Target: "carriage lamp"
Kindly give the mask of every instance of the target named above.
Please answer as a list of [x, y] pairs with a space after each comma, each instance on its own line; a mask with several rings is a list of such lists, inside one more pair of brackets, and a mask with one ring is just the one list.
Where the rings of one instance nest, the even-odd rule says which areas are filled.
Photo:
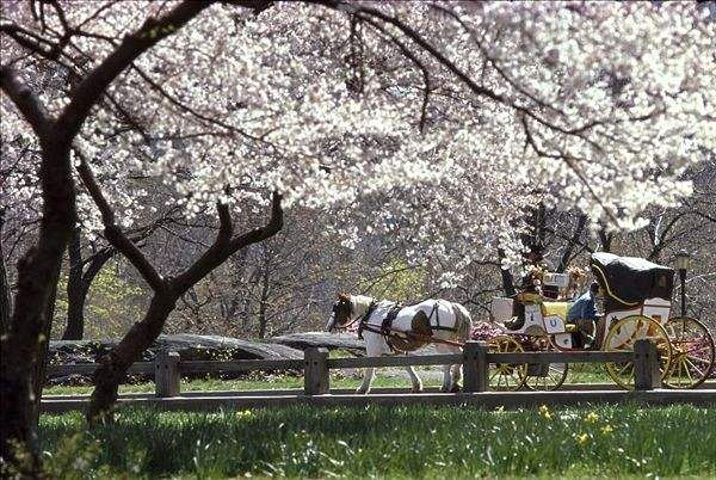
[[686, 252], [682, 250], [676, 254], [674, 267], [678, 270], [681, 283], [681, 316], [684, 317], [686, 316], [686, 298], [685, 289], [686, 271], [690, 268], [691, 260], [691, 255]]

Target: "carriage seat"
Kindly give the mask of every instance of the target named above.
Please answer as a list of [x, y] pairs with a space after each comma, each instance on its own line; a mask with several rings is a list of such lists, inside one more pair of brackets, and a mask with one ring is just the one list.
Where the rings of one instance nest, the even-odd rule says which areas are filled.
[[571, 302], [544, 302], [542, 305], [542, 313], [544, 317], [552, 317], [556, 316], [562, 319], [564, 323], [564, 331], [568, 333], [577, 333], [579, 330], [578, 325], [567, 323], [568, 312], [572, 304]]
[[523, 304], [536, 303], [541, 303], [543, 298], [540, 294], [536, 293], [526, 292], [520, 292], [514, 297], [517, 301]]
[[566, 322], [567, 317], [569, 309], [571, 306], [571, 302], [545, 302], [542, 304], [543, 312], [543, 316], [558, 316]]

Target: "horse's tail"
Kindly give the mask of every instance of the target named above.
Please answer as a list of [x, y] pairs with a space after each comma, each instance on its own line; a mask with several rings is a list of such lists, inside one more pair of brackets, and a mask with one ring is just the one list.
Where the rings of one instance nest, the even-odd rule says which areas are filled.
[[465, 307], [458, 303], [453, 302], [452, 304], [455, 317], [455, 324], [456, 334], [459, 340], [466, 341], [469, 339], [472, 328], [472, 320], [470, 314]]

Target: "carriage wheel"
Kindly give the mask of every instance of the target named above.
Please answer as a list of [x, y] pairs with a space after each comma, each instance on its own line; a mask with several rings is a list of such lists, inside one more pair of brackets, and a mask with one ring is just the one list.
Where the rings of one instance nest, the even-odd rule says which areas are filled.
[[[533, 365], [528, 365], [526, 371], [526, 375], [524, 379], [524, 385], [527, 389], [534, 390], [556, 390], [560, 388], [566, 380], [568, 373], [568, 363], [551, 363], [544, 365], [539, 364]], [[557, 351], [551, 344], [550, 340], [546, 335], [535, 339], [533, 344], [536, 351]]]
[[[491, 389], [496, 390], [518, 390], [524, 385], [527, 368], [527, 364], [514, 364], [500, 363], [498, 364], [490, 363], [488, 367], [488, 384]], [[513, 338], [508, 336], [501, 336], [493, 338], [489, 342], [489, 351], [492, 353], [520, 353], [525, 351], [519, 342]]]
[[664, 380], [665, 387], [679, 389], [693, 388], [701, 384], [709, 377], [714, 365], [715, 353], [714, 340], [706, 326], [696, 319], [688, 317], [675, 317], [669, 319], [665, 326], [673, 348], [673, 355], [670, 369]]
[[[636, 340], [648, 339], [653, 341], [660, 355], [660, 369], [663, 380], [669, 370], [672, 356], [672, 347], [667, 332], [659, 322], [649, 317], [640, 315], [633, 315], [624, 318], [615, 323], [608, 332], [604, 344], [604, 351], [633, 351]], [[610, 377], [620, 386], [626, 389], [634, 389], [634, 365], [632, 361], [605, 364], [606, 370]]]

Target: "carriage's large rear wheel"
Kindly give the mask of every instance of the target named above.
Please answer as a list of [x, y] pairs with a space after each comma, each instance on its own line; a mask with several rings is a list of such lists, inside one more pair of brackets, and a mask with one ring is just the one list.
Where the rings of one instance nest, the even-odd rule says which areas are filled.
[[704, 382], [709, 376], [714, 367], [715, 351], [714, 340], [706, 326], [696, 319], [688, 317], [675, 317], [668, 320], [665, 327], [673, 348], [673, 353], [671, 366], [664, 380], [665, 387], [679, 389], [693, 388]]
[[[612, 326], [607, 335], [604, 344], [604, 351], [633, 351], [636, 340], [645, 339], [653, 341], [660, 356], [659, 364], [662, 377], [662, 381], [669, 371], [672, 355], [672, 347], [667, 332], [659, 322], [649, 317], [641, 315], [632, 315], [619, 320]], [[621, 387], [627, 389], [634, 389], [634, 365], [632, 361], [606, 363], [606, 370], [610, 377]]]
[[[566, 379], [568, 374], [568, 363], [551, 363], [549, 364], [528, 364], [526, 371], [526, 376], [524, 379], [524, 386], [531, 390], [556, 390], [560, 388]], [[552, 345], [548, 337], [544, 335], [535, 338], [532, 343], [533, 350], [538, 351], [557, 351]]]
[[[512, 391], [520, 389], [524, 384], [527, 371], [527, 364], [492, 363], [488, 364], [488, 386], [494, 390], [505, 390]], [[522, 345], [515, 339], [509, 336], [500, 336], [489, 340], [489, 351], [492, 353], [519, 353], [524, 352]]]

